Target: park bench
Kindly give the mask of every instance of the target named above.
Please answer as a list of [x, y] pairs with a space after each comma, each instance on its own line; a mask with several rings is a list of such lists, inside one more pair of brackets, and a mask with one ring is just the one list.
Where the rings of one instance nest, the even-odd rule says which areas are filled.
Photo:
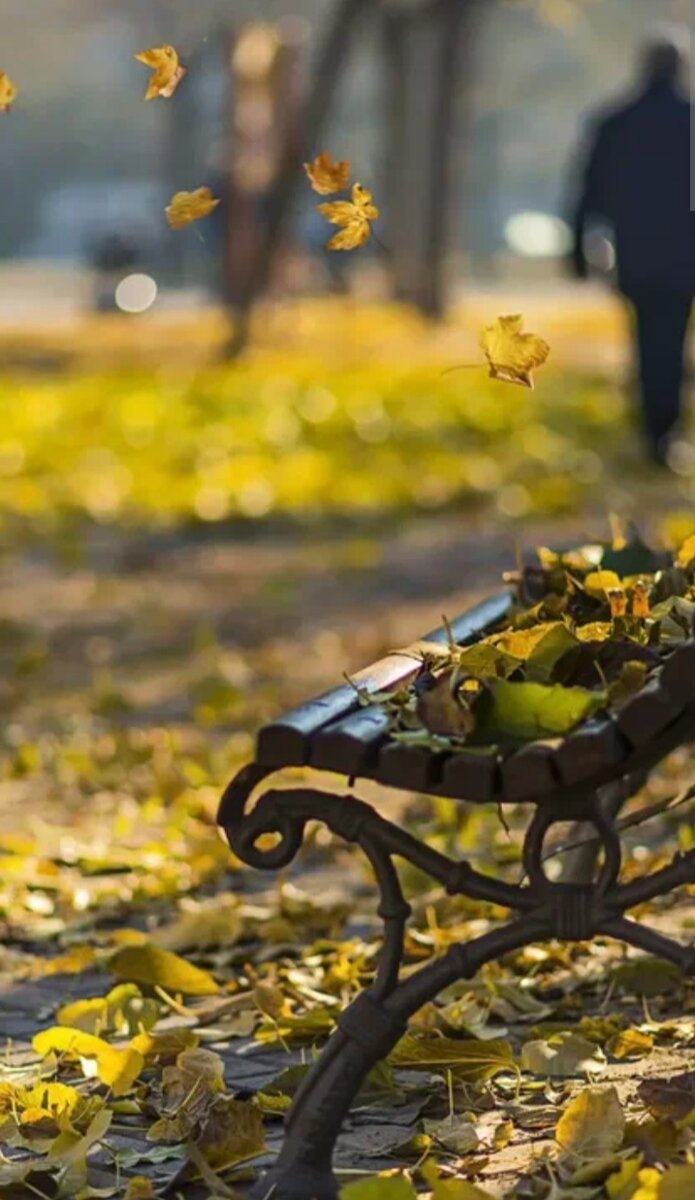
[[[608, 936], [677, 964], [685, 974], [695, 973], [695, 951], [624, 915], [629, 909], [695, 881], [695, 851], [675, 855], [670, 865], [621, 883], [621, 845], [616, 805], [605, 802], [611, 786], [622, 784], [624, 798], [669, 751], [695, 738], [695, 639], [690, 638], [670, 652], [657, 672], [615, 715], [592, 717], [556, 742], [532, 742], [501, 760], [463, 750], [444, 754], [390, 739], [388, 715], [379, 706], [364, 706], [354, 686], [346, 683], [269, 723], [258, 735], [255, 761], [236, 776], [223, 795], [218, 819], [234, 852], [246, 865], [275, 870], [289, 865], [302, 844], [306, 822], [319, 819], [337, 835], [360, 846], [371, 863], [381, 895], [378, 913], [384, 924], [383, 948], [374, 982], [338, 1017], [338, 1028], [299, 1089], [287, 1119], [285, 1142], [276, 1164], [253, 1195], [281, 1200], [333, 1200], [337, 1194], [331, 1155], [344, 1119], [370, 1069], [390, 1052], [404, 1032], [410, 1016], [456, 980], [472, 977], [485, 963], [531, 944], [548, 940], [585, 941], [597, 935]], [[267, 791], [250, 807], [251, 793], [276, 770], [301, 766], [476, 804], [529, 804], [534, 806], [523, 847], [524, 884], [516, 885], [477, 871], [467, 861], [454, 861], [351, 795], [331, 793], [306, 786]], [[393, 861], [394, 857], [410, 861], [453, 894], [493, 902], [517, 913], [509, 922], [448, 951], [400, 979], [406, 923], [410, 914]], [[544, 843], [551, 826], [570, 820], [592, 825], [603, 855], [594, 877], [582, 882], [550, 881], [544, 868]], [[514, 598], [505, 590], [458, 617], [449, 627], [457, 644], [465, 645], [503, 625]], [[354, 683], [370, 691], [388, 689], [414, 675], [418, 663], [399, 652], [354, 675]], [[441, 627], [424, 639], [445, 644], [450, 632]]]

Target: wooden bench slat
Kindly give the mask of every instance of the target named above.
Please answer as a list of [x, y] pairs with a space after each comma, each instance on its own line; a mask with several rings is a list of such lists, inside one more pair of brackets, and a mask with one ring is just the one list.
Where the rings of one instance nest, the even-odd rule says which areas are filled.
[[533, 742], [520, 748], [503, 761], [501, 765], [501, 775], [503, 799], [513, 803], [539, 798], [556, 790], [559, 782], [559, 772], [555, 762], [555, 752], [560, 743], [559, 739], [551, 741], [543, 741]]
[[616, 721], [619, 729], [633, 747], [638, 748], [651, 740], [659, 734], [681, 714], [684, 705], [675, 699], [671, 695], [662, 685], [658, 675], [648, 681], [640, 691], [627, 701], [617, 714]]
[[614, 718], [607, 717], [592, 719], [570, 733], [560, 741], [555, 753], [555, 764], [562, 782], [569, 786], [577, 783], [617, 764], [627, 757], [629, 750], [628, 744], [619, 731]]
[[664, 663], [660, 675], [661, 683], [674, 701], [684, 704], [690, 704], [695, 698], [695, 640], [688, 640], [682, 645], [674, 649]]
[[344, 718], [318, 731], [312, 738], [309, 761], [312, 766], [352, 776], [362, 773], [376, 761], [379, 747], [388, 733], [390, 717], [380, 706], [364, 707]]
[[[261, 729], [257, 741], [257, 761], [263, 765], [274, 766], [302, 765], [314, 760], [311, 744], [313, 736], [328, 725], [344, 721], [354, 714], [358, 717], [362, 711], [354, 687], [346, 683], [287, 713]], [[468, 642], [503, 619], [513, 603], [511, 593], [504, 590], [451, 621], [452, 634], [458, 643]], [[408, 659], [406, 653], [392, 654], [351, 676], [356, 685], [372, 691], [389, 690], [415, 673], [417, 663]], [[371, 724], [359, 722], [347, 729], [347, 740], [333, 742], [344, 757], [347, 753], [347, 746], [356, 738], [356, 730], [363, 730], [370, 745], [374, 743]], [[448, 632], [442, 626], [426, 635], [422, 640], [446, 644]], [[323, 768], [342, 771], [342, 767], [337, 766]], [[327, 752], [324, 746], [320, 753], [323, 760]]]
[[442, 755], [435, 753], [427, 747], [406, 745], [393, 742], [385, 744], [380, 752], [376, 778], [380, 782], [407, 790], [427, 791], [438, 783], [441, 772]]
[[448, 756], [444, 761], [441, 783], [436, 790], [445, 797], [467, 800], [473, 803], [484, 803], [494, 799], [499, 793], [499, 765], [496, 756], [462, 751]]

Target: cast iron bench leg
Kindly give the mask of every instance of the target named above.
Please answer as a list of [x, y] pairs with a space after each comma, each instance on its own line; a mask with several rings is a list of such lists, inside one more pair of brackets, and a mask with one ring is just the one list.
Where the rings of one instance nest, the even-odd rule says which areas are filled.
[[[453, 982], [474, 976], [485, 963], [531, 944], [552, 939], [582, 941], [603, 933], [676, 962], [686, 972], [695, 973], [695, 951], [625, 918], [625, 910], [686, 883], [695, 883], [695, 851], [676, 857], [670, 866], [626, 885], [617, 884], [622, 852], [612, 813], [596, 799], [588, 801], [580, 814], [596, 828], [605, 856], [598, 880], [587, 883], [551, 883], [542, 867], [543, 843], [549, 828], [563, 817], [555, 809], [537, 809], [524, 841], [524, 865], [529, 883], [522, 888], [479, 873], [466, 863], [453, 861], [379, 815], [368, 805], [350, 796], [340, 796], [303, 788], [265, 792], [249, 813], [245, 808], [251, 790], [272, 771], [253, 765], [240, 773], [224, 794], [218, 819], [236, 856], [249, 865], [269, 870], [287, 866], [300, 848], [307, 821], [320, 820], [348, 842], [360, 845], [372, 864], [381, 895], [379, 913], [384, 923], [384, 945], [374, 983], [339, 1016], [337, 1029], [298, 1090], [287, 1119], [285, 1143], [274, 1166], [253, 1191], [255, 1200], [335, 1200], [338, 1192], [332, 1166], [333, 1149], [343, 1123], [370, 1070], [391, 1051], [405, 1031], [409, 1018]], [[405, 927], [409, 912], [392, 859], [394, 855], [411, 862], [444, 886], [449, 893], [493, 902], [517, 911], [521, 916], [467, 943], [451, 946], [446, 953], [399, 982]], [[260, 850], [257, 840], [273, 832], [279, 839], [271, 849]]]

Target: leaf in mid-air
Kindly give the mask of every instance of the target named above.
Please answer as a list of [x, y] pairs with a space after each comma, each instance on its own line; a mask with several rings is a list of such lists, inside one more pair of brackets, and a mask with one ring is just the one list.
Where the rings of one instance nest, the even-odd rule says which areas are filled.
[[0, 71], [0, 112], [4, 113], [8, 113], [17, 95], [17, 88], [5, 72]]
[[175, 193], [165, 211], [168, 224], [173, 230], [179, 230], [191, 223], [206, 217], [216, 208], [220, 201], [214, 197], [209, 187], [203, 186], [191, 191], [180, 191]]
[[199, 968], [173, 953], [149, 944], [122, 947], [110, 958], [109, 969], [117, 978], [131, 982], [159, 987], [169, 992], [193, 996], [213, 995], [219, 991], [218, 986], [210, 973]]
[[327, 243], [327, 249], [346, 251], [363, 246], [369, 239], [371, 231], [371, 223], [379, 218], [379, 210], [373, 203], [372, 194], [359, 183], [353, 185], [350, 201], [334, 201], [318, 205], [317, 210], [332, 224], [339, 226], [339, 230]]
[[489, 375], [494, 379], [527, 387], [533, 388], [532, 371], [545, 363], [550, 352], [548, 344], [536, 335], [522, 332], [523, 319], [521, 315], [499, 316], [495, 323], [485, 328], [481, 336], [481, 345], [489, 364]]
[[555, 1131], [555, 1139], [563, 1151], [574, 1158], [586, 1161], [600, 1159], [617, 1151], [622, 1144], [625, 1130], [625, 1117], [615, 1088], [586, 1088], [570, 1101], [563, 1111]]
[[350, 162], [346, 160], [333, 160], [329, 152], [324, 151], [317, 155], [312, 162], [304, 163], [304, 168], [314, 191], [321, 195], [330, 195], [343, 190], [347, 188], [350, 174]]
[[134, 55], [135, 59], [150, 68], [152, 72], [145, 95], [145, 99], [149, 100], [160, 97], [169, 98], [173, 95], [178, 85], [186, 73], [186, 69], [180, 62], [177, 51], [173, 46], [166, 44], [159, 47], [154, 47], [140, 52]]

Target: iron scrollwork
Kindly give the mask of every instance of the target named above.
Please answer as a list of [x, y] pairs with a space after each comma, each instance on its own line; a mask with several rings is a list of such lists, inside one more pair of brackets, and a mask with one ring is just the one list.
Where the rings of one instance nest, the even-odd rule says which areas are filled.
[[[370, 1070], [390, 1052], [405, 1031], [409, 1017], [453, 982], [474, 976], [484, 964], [532, 944], [553, 939], [580, 942], [602, 934], [674, 962], [685, 974], [695, 974], [695, 950], [625, 916], [629, 909], [695, 881], [695, 851], [676, 855], [671, 864], [633, 881], [620, 884], [621, 847], [614, 817], [595, 796], [587, 796], [580, 815], [594, 826], [604, 856], [597, 880], [584, 883], [551, 882], [543, 867], [543, 845], [550, 827], [567, 816], [557, 806], [537, 808], [524, 839], [523, 860], [527, 882], [517, 885], [481, 873], [466, 862], [452, 860], [351, 795], [336, 795], [304, 787], [266, 791], [249, 811], [246, 807], [254, 789], [273, 772], [254, 763], [240, 772], [225, 791], [218, 819], [234, 852], [246, 865], [274, 871], [289, 864], [301, 847], [307, 822], [319, 820], [344, 841], [360, 846], [372, 865], [381, 897], [378, 912], [384, 927], [383, 945], [374, 981], [340, 1016], [336, 1030], [298, 1091], [287, 1119], [284, 1145], [272, 1170], [260, 1182], [253, 1196], [258, 1200], [336, 1200], [337, 1187], [332, 1167], [333, 1148], [344, 1120]], [[490, 902], [516, 912], [516, 918], [466, 943], [457, 943], [401, 981], [405, 931], [410, 913], [394, 863], [396, 857], [415, 865], [452, 894]], [[273, 847], [261, 848], [258, 840], [270, 833], [278, 838]]]

